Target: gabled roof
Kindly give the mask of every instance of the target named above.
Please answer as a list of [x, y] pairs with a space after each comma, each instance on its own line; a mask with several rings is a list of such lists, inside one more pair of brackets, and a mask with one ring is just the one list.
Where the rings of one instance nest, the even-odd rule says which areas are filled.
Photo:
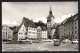
[[65, 24], [68, 19], [67, 17], [64, 21], [59, 24], [60, 25]]
[[69, 19], [65, 22], [67, 23], [71, 21], [78, 20], [78, 13], [68, 18]]
[[20, 24], [21, 25], [16, 28], [18, 32], [19, 30], [23, 24], [24, 24], [24, 25], [27, 31], [29, 29], [26, 27], [31, 27], [36, 28], [36, 26], [33, 21], [32, 21], [27, 18], [23, 17], [22, 23]]
[[4, 25], [5, 26], [7, 27], [12, 31], [14, 30], [10, 28], [12, 27], [7, 26], [9, 25], [4, 24], [3, 26], [2, 24], [2, 29]]
[[58, 25], [60, 25], [73, 21], [78, 20], [78, 13], [66, 19], [61, 23]]

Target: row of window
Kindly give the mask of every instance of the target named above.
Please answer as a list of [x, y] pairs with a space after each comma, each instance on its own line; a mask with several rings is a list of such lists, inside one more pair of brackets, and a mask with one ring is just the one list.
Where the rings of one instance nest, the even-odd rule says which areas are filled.
[[[73, 36], [75, 37], [71, 37], [77, 39], [78, 39], [78, 36]], [[62, 37], [64, 36], [59, 36]], [[68, 36], [68, 38], [69, 38], [69, 37]]]
[[42, 39], [46, 39], [48, 38], [44, 38]]
[[[19, 33], [19, 34], [24, 34], [24, 33]], [[26, 34], [26, 33], [25, 33]]]
[[47, 38], [47, 36], [42, 37], [45, 38], [43, 37]]
[[7, 27], [9, 26], [4, 26], [3, 24], [3, 27]]
[[[75, 26], [75, 29], [77, 29], [77, 26]], [[71, 29], [69, 26], [69, 31]], [[63, 31], [63, 29], [59, 30], [62, 31]], [[73, 25], [72, 28], [73, 30]], [[65, 32], [65, 29], [64, 30]]]
[[36, 38], [38, 36], [36, 35], [28, 35], [28, 37]]
[[[72, 33], [69, 32], [68, 34], [73, 34], [73, 30]], [[75, 35], [77, 32], [78, 31], [75, 31]], [[65, 35], [68, 33], [65, 34], [64, 32], [64, 36]]]
[[38, 36], [36, 35], [27, 35], [30, 36]]
[[7, 37], [7, 35], [5, 36], [4, 34], [3, 37]]
[[46, 36], [48, 34], [43, 34], [41, 35]]
[[12, 35], [12, 32], [2, 32], [4, 35], [5, 33], [8, 34], [6, 33], [10, 34], [11, 33]]
[[[72, 23], [73, 25], [73, 22]], [[76, 25], [76, 22], [75, 23]], [[70, 23], [69, 24], [70, 26]], [[64, 26], [65, 28], [65, 25]]]
[[41, 33], [44, 34], [48, 34], [46, 33]]
[[43, 31], [41, 32], [46, 33], [48, 31]]
[[7, 29], [2, 29], [5, 30], [7, 31]]
[[36, 31], [38, 29], [32, 28], [28, 28], [28, 30], [32, 30]]
[[37, 32], [30, 32], [29, 30], [29, 33], [33, 34], [37, 34]]
[[11, 35], [6, 36], [8, 35], [3, 35], [3, 37], [9, 38], [13, 38], [12, 37]]
[[19, 30], [22, 31], [26, 31], [23, 29]]

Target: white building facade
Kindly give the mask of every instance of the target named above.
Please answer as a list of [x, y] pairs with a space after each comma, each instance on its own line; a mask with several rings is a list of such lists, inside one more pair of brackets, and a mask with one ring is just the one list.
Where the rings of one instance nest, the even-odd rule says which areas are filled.
[[31, 26], [26, 27], [25, 28], [24, 23], [19, 30], [18, 33], [18, 41], [23, 40], [29, 39], [30, 40], [38, 39], [39, 40], [46, 40], [48, 38], [47, 35], [47, 30], [42, 30], [40, 26], [36, 27], [38, 28], [29, 27]]
[[37, 37], [40, 42], [42, 39], [42, 30], [40, 26], [38, 26], [37, 29]]
[[37, 29], [36, 28], [28, 27], [28, 33], [27, 37], [30, 39], [37, 39]]
[[48, 38], [47, 35], [47, 30], [43, 30], [45, 31], [42, 31], [42, 40], [46, 40]]
[[12, 40], [13, 38], [13, 32], [7, 25], [3, 25], [2, 30], [2, 40]]
[[27, 32], [25, 27], [24, 24], [23, 24], [19, 30], [18, 33], [18, 41], [19, 41], [26, 38], [27, 36]]

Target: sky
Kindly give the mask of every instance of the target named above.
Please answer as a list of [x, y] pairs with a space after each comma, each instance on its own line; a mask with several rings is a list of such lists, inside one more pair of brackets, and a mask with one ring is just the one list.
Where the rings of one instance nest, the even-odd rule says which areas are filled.
[[2, 24], [15, 25], [19, 25], [22, 21], [23, 17], [25, 17], [31, 19], [35, 22], [38, 22], [40, 20], [45, 23], [47, 23], [47, 18], [49, 14], [50, 6], [51, 6], [53, 16], [55, 17], [54, 21], [57, 23], [59, 23], [65, 19], [71, 16], [72, 15], [76, 14], [77, 12], [78, 14], [78, 2], [2, 2]]

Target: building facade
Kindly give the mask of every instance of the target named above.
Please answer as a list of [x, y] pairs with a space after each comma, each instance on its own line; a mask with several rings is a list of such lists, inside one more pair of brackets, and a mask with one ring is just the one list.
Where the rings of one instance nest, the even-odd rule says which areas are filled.
[[40, 26], [38, 26], [37, 29], [37, 38], [40, 42], [42, 39], [42, 30]]
[[[49, 39], [51, 39], [53, 37], [52, 34], [51, 28], [55, 22], [54, 21], [54, 17], [52, 13], [51, 7], [50, 6], [49, 16], [47, 18], [47, 34]], [[54, 32], [53, 31], [53, 33], [54, 33]]]
[[71, 40], [74, 39], [78, 39], [78, 14], [76, 14], [72, 16], [62, 22], [59, 26], [59, 37], [62, 38], [66, 38]]
[[[18, 40], [22, 40], [31, 39], [37, 39], [37, 29], [35, 28], [29, 27], [25, 27], [24, 24], [23, 24], [19, 30], [18, 33]], [[25, 29], [27, 28], [28, 30]]]
[[26, 39], [27, 35], [27, 32], [25, 27], [24, 24], [23, 24], [19, 30], [18, 33], [18, 41]]
[[53, 31], [51, 31], [53, 39], [58, 38], [55, 36], [59, 36], [55, 33], [57, 33], [56, 30], [57, 32], [58, 23], [53, 24], [53, 27], [50, 29]]
[[7, 25], [3, 25], [2, 30], [2, 40], [5, 41], [11, 41], [13, 38], [13, 32]]
[[29, 39], [33, 39], [37, 38], [37, 30], [35, 25], [32, 20], [30, 20], [27, 18], [23, 17], [22, 24], [21, 22], [20, 26], [17, 27], [18, 35], [18, 40], [24, 40]]
[[30, 39], [37, 39], [37, 28], [28, 27], [28, 32], [27, 37]]
[[47, 35], [47, 30], [43, 30], [42, 33], [42, 40], [46, 40], [48, 38]]

